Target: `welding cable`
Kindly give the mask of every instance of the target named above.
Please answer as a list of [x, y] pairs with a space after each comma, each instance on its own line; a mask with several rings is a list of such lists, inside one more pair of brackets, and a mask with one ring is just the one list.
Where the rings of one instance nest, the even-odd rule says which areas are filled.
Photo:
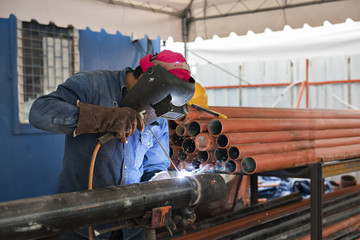
[[[93, 176], [94, 168], [96, 157], [101, 146], [101, 145], [100, 141], [95, 147], [94, 151], [93, 152], [90, 164], [89, 173], [88, 186], [88, 190], [92, 190], [93, 186]], [[91, 226], [89, 227], [88, 228], [89, 236], [89, 240], [92, 240], [93, 238], [93, 227]]]

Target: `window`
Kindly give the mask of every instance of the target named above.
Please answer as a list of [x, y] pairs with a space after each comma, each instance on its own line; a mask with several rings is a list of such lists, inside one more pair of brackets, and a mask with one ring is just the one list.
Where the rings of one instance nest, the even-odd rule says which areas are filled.
[[70, 76], [79, 70], [78, 38], [77, 31], [70, 27], [66, 28], [62, 28], [58, 27], [53, 24], [45, 25], [40, 24], [35, 21], [27, 22], [22, 22], [18, 21], [17, 26], [18, 67], [18, 90], [19, 112], [19, 119], [20, 123], [29, 123], [28, 117], [30, 108], [33, 102], [37, 97], [55, 90], [58, 84], [62, 83]]

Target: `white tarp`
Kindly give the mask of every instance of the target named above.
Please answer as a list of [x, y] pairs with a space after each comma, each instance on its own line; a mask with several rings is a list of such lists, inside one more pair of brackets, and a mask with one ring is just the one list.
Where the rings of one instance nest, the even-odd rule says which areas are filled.
[[[360, 22], [354, 22], [349, 19], [346, 23], [338, 24], [326, 24], [321, 27], [312, 27], [306, 26], [300, 29], [293, 29], [287, 28], [283, 31], [275, 32], [269, 31], [259, 34], [248, 34], [245, 36], [238, 36], [234, 34], [227, 38], [220, 38], [216, 37], [208, 40], [196, 39], [196, 41], [187, 44], [188, 52], [187, 56], [190, 64], [203, 64], [209, 61], [217, 64], [222, 63], [246, 61], [284, 59], [301, 58], [309, 58], [319, 56], [334, 56], [360, 54]], [[167, 42], [167, 47], [183, 53], [184, 48], [182, 43], [175, 43], [170, 38]], [[206, 59], [206, 61], [198, 57], [194, 53]]]
[[[350, 18], [356, 21], [360, 21], [360, 0], [332, 1], [324, 1], [320, 4], [299, 6], [291, 8], [275, 9], [278, 3], [287, 1], [261, 0], [245, 0], [228, 2], [228, 6], [233, 8], [227, 17], [194, 21], [190, 28], [190, 40], [200, 37], [204, 39], [212, 38], [213, 34], [222, 37], [228, 36], [230, 32], [234, 32], [239, 35], [244, 35], [250, 30], [256, 33], [262, 32], [267, 28], [276, 31], [283, 30], [286, 25], [296, 28], [301, 28], [306, 23], [312, 26], [321, 26], [326, 19], [333, 24], [345, 22], [346, 18]], [[312, 0], [295, 0], [286, 2], [293, 4], [301, 4], [315, 2], [321, 2]], [[211, 16], [212, 12], [217, 12], [219, 7], [215, 5], [211, 8], [207, 8], [206, 16]], [[233, 12], [245, 11], [245, 7], [249, 13], [232, 16]], [[273, 7], [275, 10], [269, 10]]]
[[[316, 82], [353, 79], [360, 79], [360, 23], [349, 20], [345, 23], [333, 25], [327, 24], [322, 27], [307, 27], [300, 29], [288, 29], [284, 31], [276, 32], [269, 31], [259, 34], [249, 34], [245, 36], [238, 36], [234, 34], [228, 38], [215, 38], [211, 40], [198, 39], [194, 42], [187, 44], [188, 50], [187, 57], [196, 80], [205, 87], [254, 84], [294, 83], [304, 81], [306, 77], [306, 59], [309, 59], [309, 82]], [[277, 100], [286, 86], [234, 88], [207, 89], [210, 105], [231, 106], [271, 107]], [[342, 84], [311, 85], [310, 90], [310, 108], [348, 108], [347, 103], [360, 109], [360, 83]], [[300, 87], [297, 85], [285, 93], [276, 107], [295, 107]], [[167, 49], [183, 52], [183, 44], [173, 42], [169, 40], [166, 45]], [[305, 97], [303, 96], [300, 107], [305, 107]]]
[[52, 22], [58, 26], [64, 27], [71, 25], [78, 29], [84, 29], [88, 27], [94, 31], [104, 30], [109, 33], [119, 32], [124, 35], [130, 35], [134, 33], [137, 37], [142, 37], [146, 34], [153, 39], [159, 36], [164, 40], [171, 36], [177, 41], [182, 41], [183, 26], [182, 21], [185, 16], [189, 26], [189, 42], [193, 41], [197, 36], [207, 40], [215, 35], [222, 37], [228, 36], [232, 31], [241, 36], [250, 30], [256, 33], [263, 32], [267, 27], [275, 31], [282, 30], [287, 25], [296, 28], [300, 28], [306, 23], [312, 26], [321, 26], [326, 19], [334, 24], [344, 22], [347, 17], [360, 22], [360, 0], [290, 0], [286, 1], [272, 0], [164, 0], [40, 0], [0, 0], [0, 18], [8, 18], [11, 13], [24, 22], [34, 19], [43, 24]]
[[129, 36], [133, 33], [137, 37], [142, 38], [146, 33], [151, 39], [155, 39], [159, 36], [167, 39], [170, 35], [181, 40], [181, 18], [165, 14], [110, 4], [104, 2], [92, 0], [0, 0], [0, 18], [8, 18], [10, 14], [14, 14], [20, 21], [29, 21], [33, 19], [42, 24], [48, 24], [51, 22], [60, 27], [67, 27], [70, 25], [77, 29], [84, 29], [89, 28], [93, 31], [100, 31], [103, 29], [108, 33], [114, 34], [118, 31], [123, 35]]

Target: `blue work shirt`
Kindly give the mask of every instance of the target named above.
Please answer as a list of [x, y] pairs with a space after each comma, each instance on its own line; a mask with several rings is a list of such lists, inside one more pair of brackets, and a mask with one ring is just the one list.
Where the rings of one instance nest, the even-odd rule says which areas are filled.
[[[29, 118], [31, 124], [36, 127], [51, 132], [66, 134], [63, 162], [63, 169], [60, 176], [57, 192], [60, 193], [84, 190], [88, 189], [89, 168], [92, 154], [97, 143], [97, 139], [105, 133], [91, 134], [82, 134], [73, 138], [73, 133], [77, 125], [79, 110], [77, 106], [77, 101], [89, 104], [100, 105], [108, 107], [118, 106], [128, 91], [126, 84], [126, 73], [133, 71], [129, 67], [121, 71], [104, 71], [82, 72], [73, 75], [64, 83], [59, 85], [55, 91], [36, 99], [31, 108]], [[167, 171], [170, 161], [146, 125], [144, 130], [141, 134], [138, 130], [127, 138], [127, 144], [120, 143], [115, 137], [100, 148], [95, 163], [93, 179], [93, 188], [100, 188], [115, 185], [121, 185], [139, 183], [144, 173], [156, 171]], [[166, 151], [169, 151], [169, 136], [167, 120], [159, 118], [156, 122], [152, 123], [150, 127]]]

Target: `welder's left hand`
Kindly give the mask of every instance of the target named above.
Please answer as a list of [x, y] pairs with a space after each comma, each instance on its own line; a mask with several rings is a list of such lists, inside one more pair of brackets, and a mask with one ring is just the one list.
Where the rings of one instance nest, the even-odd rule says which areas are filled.
[[170, 227], [171, 230], [173, 231], [177, 229], [179, 229], [186, 228], [190, 226], [194, 223], [196, 219], [196, 215], [194, 211], [195, 207], [185, 207], [187, 208], [178, 209], [173, 211], [173, 223]]

